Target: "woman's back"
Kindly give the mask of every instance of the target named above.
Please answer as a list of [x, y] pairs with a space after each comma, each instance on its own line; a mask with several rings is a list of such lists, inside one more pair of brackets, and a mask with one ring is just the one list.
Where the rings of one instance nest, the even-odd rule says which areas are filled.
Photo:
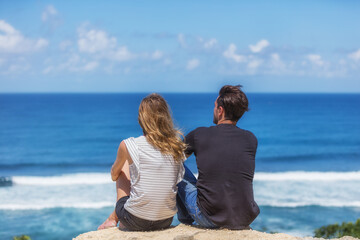
[[163, 154], [148, 142], [145, 136], [141, 136], [137, 138], [129, 138], [124, 141], [133, 162], [130, 166], [131, 188], [130, 193], [130, 197], [124, 206], [126, 210], [135, 216], [144, 219], [154, 221], [165, 219], [174, 216], [176, 213], [176, 198], [177, 188], [176, 184], [181, 181], [184, 171], [183, 165], [181, 161], [174, 161], [172, 156]]
[[111, 176], [113, 181], [116, 181], [117, 197], [117, 201], [115, 209], [104, 223], [98, 227], [102, 229], [114, 226], [119, 222], [128, 230], [143, 231], [162, 229], [170, 226], [173, 218], [177, 211], [176, 205], [177, 183], [181, 181], [184, 173], [183, 161], [185, 160], [184, 150], [186, 149], [186, 144], [181, 140], [182, 133], [174, 127], [169, 107], [165, 99], [158, 94], [154, 94], [147, 95], [141, 102], [139, 108], [138, 121], [143, 131], [144, 136], [136, 138], [128, 138], [120, 143], [116, 159], [111, 169]]

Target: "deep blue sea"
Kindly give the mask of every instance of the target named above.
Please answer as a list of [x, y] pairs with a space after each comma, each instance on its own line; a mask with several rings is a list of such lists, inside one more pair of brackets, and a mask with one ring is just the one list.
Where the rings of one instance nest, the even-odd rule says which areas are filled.
[[[8, 181], [0, 183], [0, 239], [12, 239], [12, 236], [26, 234], [34, 240], [71, 239], [81, 233], [94, 230], [105, 220], [115, 205], [115, 184], [111, 181], [109, 172], [121, 140], [133, 136], [139, 136], [143, 133], [137, 122], [137, 114], [139, 103], [146, 94], [0, 94], [0, 176], [7, 177]], [[299, 236], [312, 236], [315, 228], [336, 222], [353, 221], [360, 217], [360, 94], [248, 94], [250, 109], [239, 122], [237, 126], [251, 131], [257, 136], [259, 144], [256, 159], [256, 170], [254, 182], [255, 199], [260, 207], [261, 213], [251, 226], [254, 230], [284, 232]], [[163, 94], [171, 107], [176, 124], [185, 134], [197, 127], [213, 125], [213, 108], [217, 93], [211, 94]], [[197, 172], [194, 156], [185, 162], [193, 171]], [[173, 225], [179, 224], [175, 218]]]

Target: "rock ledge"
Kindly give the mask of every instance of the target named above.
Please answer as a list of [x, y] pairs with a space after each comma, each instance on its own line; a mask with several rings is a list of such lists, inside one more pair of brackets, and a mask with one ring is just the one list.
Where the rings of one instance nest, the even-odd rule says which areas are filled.
[[[315, 240], [315, 239], [319, 240], [321, 238], [304, 237], [306, 238], [295, 237], [287, 234], [281, 233], [272, 234], [251, 230], [233, 231], [224, 229], [216, 230], [204, 229], [181, 224], [179, 225], [165, 230], [148, 232], [133, 232], [120, 230], [116, 227], [103, 230], [88, 232], [80, 235], [72, 240], [111, 240], [115, 239], [130, 240], [143, 240], [147, 239], [168, 240], [232, 240], [236, 239], [247, 240]], [[341, 240], [359, 240], [359, 239], [351, 237], [342, 237]]]

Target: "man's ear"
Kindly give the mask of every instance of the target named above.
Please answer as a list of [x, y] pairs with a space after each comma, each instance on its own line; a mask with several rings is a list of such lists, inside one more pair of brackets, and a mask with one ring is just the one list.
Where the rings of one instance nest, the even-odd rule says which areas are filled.
[[218, 106], [219, 116], [223, 115], [224, 117], [225, 113], [224, 109], [221, 105], [219, 108]]

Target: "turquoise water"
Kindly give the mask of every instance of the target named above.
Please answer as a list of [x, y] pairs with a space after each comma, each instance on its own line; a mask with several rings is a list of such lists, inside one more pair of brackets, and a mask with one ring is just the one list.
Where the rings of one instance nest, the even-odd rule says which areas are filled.
[[[137, 123], [137, 111], [139, 103], [146, 94], [0, 94], [0, 176], [7, 176], [13, 185], [1, 184], [0, 189], [0, 239], [11, 239], [13, 235], [28, 234], [34, 239], [70, 239], [83, 232], [95, 230], [110, 213], [115, 202], [115, 187], [110, 178], [109, 171], [115, 157], [118, 145], [122, 139], [143, 134]], [[322, 94], [248, 94], [251, 109], [238, 124], [239, 127], [250, 130], [258, 137], [259, 143], [254, 184], [255, 200], [260, 204], [261, 213], [251, 226], [256, 230], [285, 232], [299, 236], [312, 235], [314, 228], [330, 223], [356, 220], [360, 215], [360, 115], [360, 95]], [[163, 94], [171, 106], [175, 122], [186, 133], [199, 126], [212, 126], [213, 104], [217, 94]], [[196, 173], [195, 159], [192, 157], [187, 160], [187, 165]], [[175, 218], [173, 225], [179, 223]]]

